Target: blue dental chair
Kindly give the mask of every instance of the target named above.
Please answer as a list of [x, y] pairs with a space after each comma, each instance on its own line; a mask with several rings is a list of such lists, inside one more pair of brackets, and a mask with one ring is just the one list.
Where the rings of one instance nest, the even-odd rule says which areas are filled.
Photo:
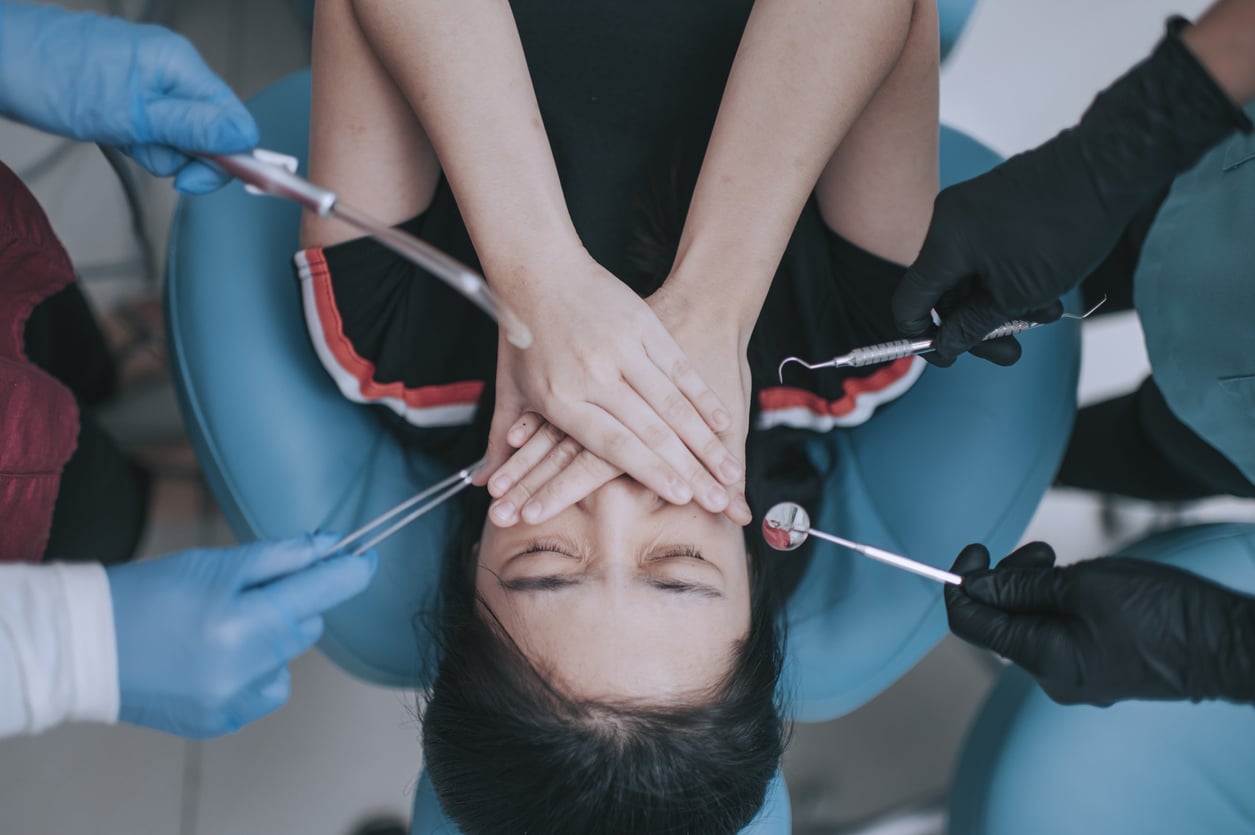
[[940, 49], [940, 59], [944, 62], [954, 48], [968, 25], [977, 0], [938, 0], [939, 24], [941, 44]]
[[[315, 529], [350, 530], [449, 473], [399, 445], [375, 414], [343, 399], [310, 348], [290, 259], [297, 245], [299, 210], [294, 204], [248, 195], [237, 183], [210, 196], [182, 200], [171, 230], [166, 306], [171, 362], [186, 424], [206, 480], [239, 539], [277, 538]], [[827, 476], [826, 505], [811, 509], [814, 525], [945, 567], [965, 543], [981, 540], [997, 554], [1011, 551], [1054, 475], [1074, 414], [1079, 339], [1075, 323], [1064, 321], [1024, 336], [1024, 360], [1008, 370], [967, 359], [944, 371], [928, 368], [913, 389], [865, 425], [814, 439], [808, 451]], [[937, 584], [833, 549], [820, 549], [788, 607], [789, 651], [782, 688], [796, 721], [824, 721], [851, 711], [883, 690], [925, 655], [947, 631]], [[426, 555], [440, 552], [456, 511], [446, 504], [381, 546], [379, 571], [367, 592], [328, 614], [321, 649], [342, 669], [376, 684], [422, 688], [431, 668], [414, 621], [438, 587], [440, 566]], [[265, 147], [304, 158], [307, 144], [309, 74], [302, 71], [271, 86], [250, 101]], [[998, 156], [968, 137], [943, 129], [941, 148], [943, 184], [973, 176], [997, 162]], [[763, 812], [747, 832], [789, 832], [788, 795], [778, 774]], [[415, 833], [453, 832], [424, 777], [415, 795]]]
[[[1255, 832], [1255, 707], [1219, 702], [1206, 703], [1131, 701], [1104, 708], [1058, 705], [1051, 701], [1025, 672], [1011, 667], [1000, 678], [973, 726], [960, 758], [950, 800], [951, 831], [959, 835], [1052, 835], [1093, 832], [1108, 835], [1179, 835], [1183, 833], [1234, 834]], [[1255, 524], [1219, 524], [1180, 529], [1158, 535], [1121, 550], [1121, 554], [1160, 561], [1189, 570], [1249, 594], [1255, 593]]]

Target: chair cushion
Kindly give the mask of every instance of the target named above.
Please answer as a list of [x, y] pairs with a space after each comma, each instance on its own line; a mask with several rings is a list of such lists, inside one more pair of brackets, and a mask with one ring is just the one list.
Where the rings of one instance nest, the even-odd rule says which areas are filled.
[[[1247, 833], [1255, 831], [1255, 792], [1251, 792], [1251, 775], [1255, 773], [1255, 711], [1248, 704], [1126, 701], [1108, 708], [1058, 705], [1050, 700], [1025, 673], [1013, 667], [1003, 675], [978, 716], [961, 755], [951, 795], [951, 831], [971, 835], [1013, 832], [1022, 835], [1092, 832], [1107, 835], [1178, 835], [1182, 833]], [[1189, 570], [1248, 593], [1255, 593], [1255, 525], [1206, 525], [1171, 531], [1120, 551], [1124, 554], [1161, 561]]]

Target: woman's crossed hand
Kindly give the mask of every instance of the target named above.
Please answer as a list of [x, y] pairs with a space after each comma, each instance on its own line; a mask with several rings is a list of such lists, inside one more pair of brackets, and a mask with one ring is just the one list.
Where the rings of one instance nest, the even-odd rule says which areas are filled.
[[[684, 504], [693, 496], [709, 512], [724, 512], [734, 522], [747, 525], [752, 517], [744, 498], [744, 467], [727, 449], [743, 450], [747, 423], [749, 380], [745, 335], [703, 315], [699, 308], [662, 289], [644, 301], [607, 273], [613, 287], [598, 287], [597, 296], [580, 294], [571, 307], [605, 304], [594, 319], [574, 323], [573, 334], [560, 334], [567, 319], [538, 318], [560, 333], [548, 334], [571, 344], [571, 337], [581, 333], [600, 347], [625, 346], [621, 381], [636, 397], [613, 391], [602, 402], [623, 404], [621, 426], [633, 425], [633, 437], [601, 444], [615, 456], [603, 455], [573, 432], [565, 431], [559, 418], [521, 388], [530, 381], [519, 360], [541, 360], [544, 369], [563, 366], [543, 364], [542, 353], [518, 352], [502, 340], [499, 355], [497, 404], [483, 479], [496, 500], [490, 512], [493, 523], [504, 527], [521, 520], [534, 524], [551, 518], [624, 472], [673, 503]], [[601, 353], [596, 357], [575, 357], [578, 373], [596, 380], [591, 364], [613, 360]], [[600, 415], [584, 409], [591, 418], [588, 427], [612, 426], [613, 415], [603, 406]], [[634, 386], [633, 379], [653, 380], [652, 399]], [[654, 367], [629, 378], [629, 366], [640, 369], [642, 354]], [[605, 340], [594, 340], [588, 326], [605, 328]], [[663, 406], [656, 415], [646, 414], [645, 404]], [[709, 473], [717, 472], [730, 489], [723, 489]], [[673, 383], [669, 392], [658, 380], [658, 375]]]

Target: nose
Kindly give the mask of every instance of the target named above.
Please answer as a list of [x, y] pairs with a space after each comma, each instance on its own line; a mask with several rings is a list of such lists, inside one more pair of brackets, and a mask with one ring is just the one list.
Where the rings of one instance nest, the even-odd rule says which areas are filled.
[[610, 518], [621, 517], [623, 513], [630, 511], [640, 512], [650, 510], [661, 501], [657, 495], [630, 477], [623, 475], [604, 485], [585, 499], [586, 508], [591, 512], [609, 514]]

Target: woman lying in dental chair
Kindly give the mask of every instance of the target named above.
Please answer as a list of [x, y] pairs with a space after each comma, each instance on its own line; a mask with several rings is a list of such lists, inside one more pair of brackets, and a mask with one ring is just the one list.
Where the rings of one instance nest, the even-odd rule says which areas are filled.
[[[726, 410], [729, 426], [712, 447], [706, 419], [718, 424], [709, 398], [696, 389], [702, 425], [680, 421], [664, 459], [621, 458], [640, 480], [598, 476], [608, 483], [568, 509], [546, 501], [544, 527], [490, 521], [487, 498], [473, 495], [381, 546], [377, 581], [353, 604], [329, 613], [326, 651], [379, 682], [420, 683], [433, 689], [423, 727], [428, 770], [443, 808], [465, 831], [733, 831], [755, 816], [784, 737], [781, 712], [813, 722], [853, 709], [906, 671], [945, 631], [939, 593], [929, 582], [833, 554], [814, 559], [757, 557], [757, 536], [743, 537], [738, 479], [721, 473], [722, 455], [747, 464], [750, 500], [759, 512], [778, 497], [807, 502], [817, 525], [936, 563], [976, 537], [1009, 551], [1053, 472], [1073, 406], [1075, 333], [1068, 325], [1032, 335], [1033, 348], [1013, 371], [989, 370], [981, 363], [922, 377], [916, 361], [861, 372], [774, 379], [782, 355], [827, 356], [897, 336], [888, 321], [888, 296], [925, 227], [936, 186], [936, 38], [931, 7], [872, 4], [855, 25], [671, 6], [579, 7], [557, 24], [522, 7], [514, 10], [535, 90], [537, 116], [514, 129], [452, 70], [462, 55], [503, 55], [505, 66], [522, 67], [517, 44], [512, 52], [476, 46], [500, 19], [450, 34], [423, 4], [320, 2], [316, 35], [311, 180], [481, 266], [497, 292], [524, 312], [539, 344], [516, 357], [477, 311], [343, 230], [307, 222], [300, 263], [314, 345], [342, 389], [377, 408], [406, 443], [374, 436], [288, 368], [304, 371], [305, 358], [283, 352], [287, 325], [250, 326], [243, 298], [274, 318], [281, 287], [230, 267], [224, 233], [254, 258], [287, 210], [231, 193], [186, 206], [175, 229], [169, 308], [183, 396], [209, 475], [241, 535], [274, 535], [293, 526], [348, 528], [476, 458], [490, 441], [495, 464], [510, 425], [534, 406], [546, 358], [592, 357], [599, 342], [631, 346], [637, 321], [683, 352]], [[767, 82], [787, 69], [773, 50], [778, 38], [825, 30], [818, 61], [786, 83], [789, 101]], [[301, 79], [254, 105], [265, 137], [280, 150], [304, 151], [283, 115]], [[230, 343], [186, 320], [221, 303], [236, 311]], [[683, 506], [656, 499], [675, 460], [697, 501]], [[545, 353], [543, 344], [597, 324], [588, 346]], [[982, 475], [970, 491], [936, 490], [961, 465]], [[929, 427], [962, 422], [964, 431], [938, 444]], [[480, 394], [497, 388], [511, 396], [495, 414]]]
[[[424, 758], [443, 808], [465, 832], [729, 832], [756, 816], [786, 737], [776, 695], [784, 656], [777, 611], [807, 564], [766, 559], [743, 496], [748, 435], [749, 499], [760, 516], [770, 500], [768, 466], [816, 481], [795, 434], [856, 424], [912, 386], [923, 366], [915, 359], [777, 386], [774, 369], [784, 354], [829, 355], [894, 337], [888, 297], [920, 242], [937, 186], [937, 23], [932, 2], [868, 5], [849, 26], [821, 4], [802, 10], [660, 3], [572, 7], [561, 19], [527, 4], [465, 6], [341, 0], [318, 5], [315, 24], [310, 176], [351, 202], [482, 268], [492, 287], [531, 325], [536, 343], [523, 353], [497, 337], [493, 323], [404, 261], [332, 221], [306, 216], [297, 260], [307, 321], [320, 358], [346, 397], [375, 405], [407, 443], [458, 468], [490, 448], [484, 475], [497, 502], [474, 490], [462, 505], [463, 526], [444, 554], [444, 591], [431, 628], [440, 657], [424, 722]], [[822, 63], [803, 74], [768, 68], [799, 35]], [[850, 41], [841, 63], [807, 28]], [[745, 117], [765, 111], [771, 130]]]

